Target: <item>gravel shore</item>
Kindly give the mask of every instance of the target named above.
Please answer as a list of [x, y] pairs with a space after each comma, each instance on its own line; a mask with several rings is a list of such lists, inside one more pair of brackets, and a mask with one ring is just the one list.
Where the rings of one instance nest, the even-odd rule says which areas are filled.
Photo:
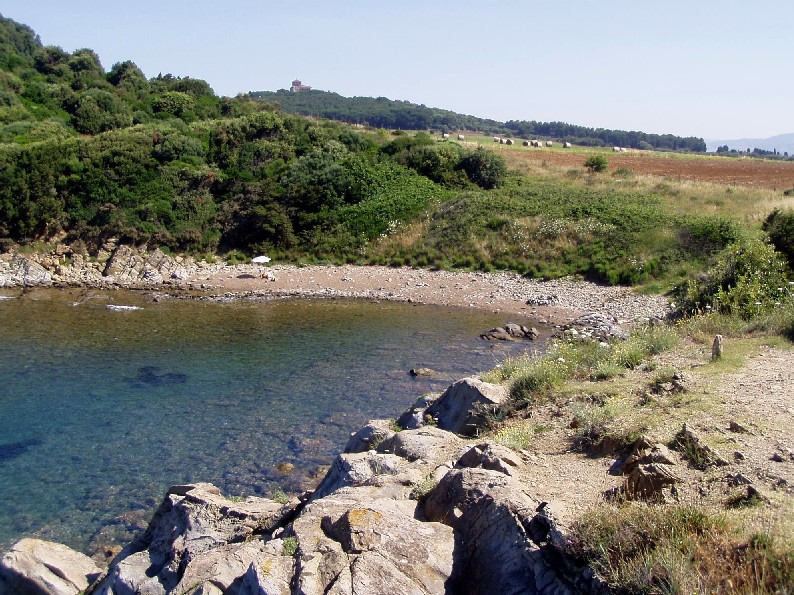
[[551, 323], [562, 323], [585, 313], [598, 312], [611, 316], [623, 325], [666, 315], [670, 309], [669, 300], [661, 296], [640, 296], [629, 288], [604, 286], [584, 281], [567, 279], [548, 281], [530, 280], [513, 273], [454, 272], [372, 266], [304, 266], [278, 265], [272, 266], [238, 265], [197, 270], [189, 280], [195, 286], [202, 286], [213, 299], [267, 299], [291, 297], [358, 298], [377, 300], [389, 300], [457, 307], [474, 308], [547, 321]]

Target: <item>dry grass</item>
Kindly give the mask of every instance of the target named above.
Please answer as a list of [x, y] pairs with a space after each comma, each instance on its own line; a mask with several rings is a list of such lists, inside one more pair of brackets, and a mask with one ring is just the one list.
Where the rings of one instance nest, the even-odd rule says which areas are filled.
[[569, 547], [570, 553], [594, 565], [613, 587], [631, 593], [789, 593], [794, 587], [794, 542], [790, 527], [792, 518], [791, 507], [763, 525], [765, 529], [761, 532], [751, 529], [759, 524], [751, 521], [749, 532], [746, 521], [755, 511], [747, 513], [709, 509], [698, 503], [669, 506], [655, 506], [631, 503], [618, 506], [604, 505], [594, 508], [581, 517], [574, 525]]

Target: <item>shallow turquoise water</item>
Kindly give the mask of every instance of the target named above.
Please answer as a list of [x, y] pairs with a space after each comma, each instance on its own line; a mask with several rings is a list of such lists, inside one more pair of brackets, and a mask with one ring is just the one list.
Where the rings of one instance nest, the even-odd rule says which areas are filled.
[[[528, 344], [494, 345], [477, 338], [483, 330], [507, 322], [503, 316], [434, 307], [357, 301], [289, 301], [223, 304], [172, 300], [154, 302], [142, 294], [51, 291], [36, 291], [0, 304], [0, 476], [4, 505], [0, 510], [0, 548], [27, 534], [52, 539], [89, 552], [104, 544], [126, 540], [144, 525], [168, 486], [182, 482], [211, 481], [228, 494], [272, 494], [274, 490], [299, 491], [318, 465], [326, 464], [343, 446], [349, 433], [370, 418], [394, 417], [422, 393], [442, 389], [457, 378], [494, 367], [505, 355], [525, 350]], [[411, 367], [428, 367], [440, 372], [435, 378], [414, 379], [407, 374]], [[296, 465], [295, 473], [280, 477], [274, 466], [285, 461]], [[136, 311], [110, 311], [108, 303], [142, 306]]]

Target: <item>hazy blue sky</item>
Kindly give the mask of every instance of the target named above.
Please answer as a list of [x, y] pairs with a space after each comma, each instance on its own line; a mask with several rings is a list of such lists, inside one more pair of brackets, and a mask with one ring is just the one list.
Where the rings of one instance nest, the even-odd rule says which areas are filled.
[[246, 91], [286, 89], [295, 77], [318, 89], [334, 91], [346, 96], [384, 96], [499, 120], [559, 120], [581, 125], [717, 138], [765, 137], [794, 131], [794, 61], [791, 29], [794, 22], [794, 0], [668, 0], [652, 2], [641, 0], [472, 1], [468, 0], [320, 1], [188, 0], [3, 0], [2, 15], [33, 27], [46, 45], [58, 45], [68, 51], [88, 47], [98, 52], [106, 71], [117, 61], [133, 60], [149, 78], [161, 72], [206, 79], [218, 94], [233, 96]]

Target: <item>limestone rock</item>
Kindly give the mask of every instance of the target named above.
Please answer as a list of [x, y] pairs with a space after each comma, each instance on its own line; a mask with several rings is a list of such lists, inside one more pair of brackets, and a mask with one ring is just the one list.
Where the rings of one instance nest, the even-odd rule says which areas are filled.
[[[326, 475], [312, 495], [312, 500], [316, 500], [329, 495], [344, 487], [351, 486], [372, 485], [381, 486], [387, 483], [400, 481], [394, 477], [404, 470], [406, 462], [401, 458], [392, 454], [379, 454], [371, 452], [363, 453], [347, 453], [339, 455], [335, 458]], [[406, 484], [409, 479], [405, 479]]]
[[454, 542], [452, 529], [439, 523], [418, 521], [415, 517], [415, 503], [406, 500], [372, 499], [368, 488], [346, 488], [339, 493], [310, 503], [295, 521], [292, 528], [299, 543], [299, 552], [296, 576], [297, 591], [303, 593], [442, 593], [452, 571]]
[[460, 449], [462, 442], [455, 434], [432, 426], [426, 426], [415, 430], [407, 430], [394, 434], [379, 446], [378, 452], [385, 453], [391, 453], [410, 461], [421, 460], [431, 462], [436, 462], [447, 459], [445, 453]]
[[0, 287], [16, 287], [47, 286], [52, 285], [53, 281], [51, 273], [32, 259], [18, 254], [4, 254], [0, 256]]
[[343, 453], [358, 453], [376, 449], [383, 441], [394, 435], [394, 431], [391, 428], [391, 424], [390, 420], [370, 420], [366, 425], [356, 432], [352, 434], [344, 449]]
[[426, 414], [436, 419], [439, 428], [464, 435], [475, 435], [478, 428], [486, 422], [486, 415], [495, 412], [503, 401], [507, 399], [507, 390], [502, 386], [484, 382], [475, 377], [468, 377], [454, 383], [427, 409]]
[[26, 538], [16, 543], [0, 562], [0, 578], [5, 580], [9, 587], [19, 593], [49, 595], [60, 595], [75, 594], [85, 591], [92, 582], [100, 575], [101, 571], [90, 558], [63, 545], [36, 539]]
[[[209, 484], [192, 484], [171, 488], [142, 536], [129, 545], [114, 559], [106, 575], [93, 591], [98, 594], [139, 593], [165, 593], [173, 590], [182, 579], [193, 561], [208, 568], [215, 564], [222, 566], [225, 562], [208, 553], [231, 544], [244, 542], [273, 531], [293, 513], [293, 505], [280, 505], [272, 501], [260, 498], [249, 498], [242, 502], [233, 502], [223, 497], [217, 488]], [[250, 563], [250, 555], [236, 552], [237, 562], [228, 562], [243, 574]]]

